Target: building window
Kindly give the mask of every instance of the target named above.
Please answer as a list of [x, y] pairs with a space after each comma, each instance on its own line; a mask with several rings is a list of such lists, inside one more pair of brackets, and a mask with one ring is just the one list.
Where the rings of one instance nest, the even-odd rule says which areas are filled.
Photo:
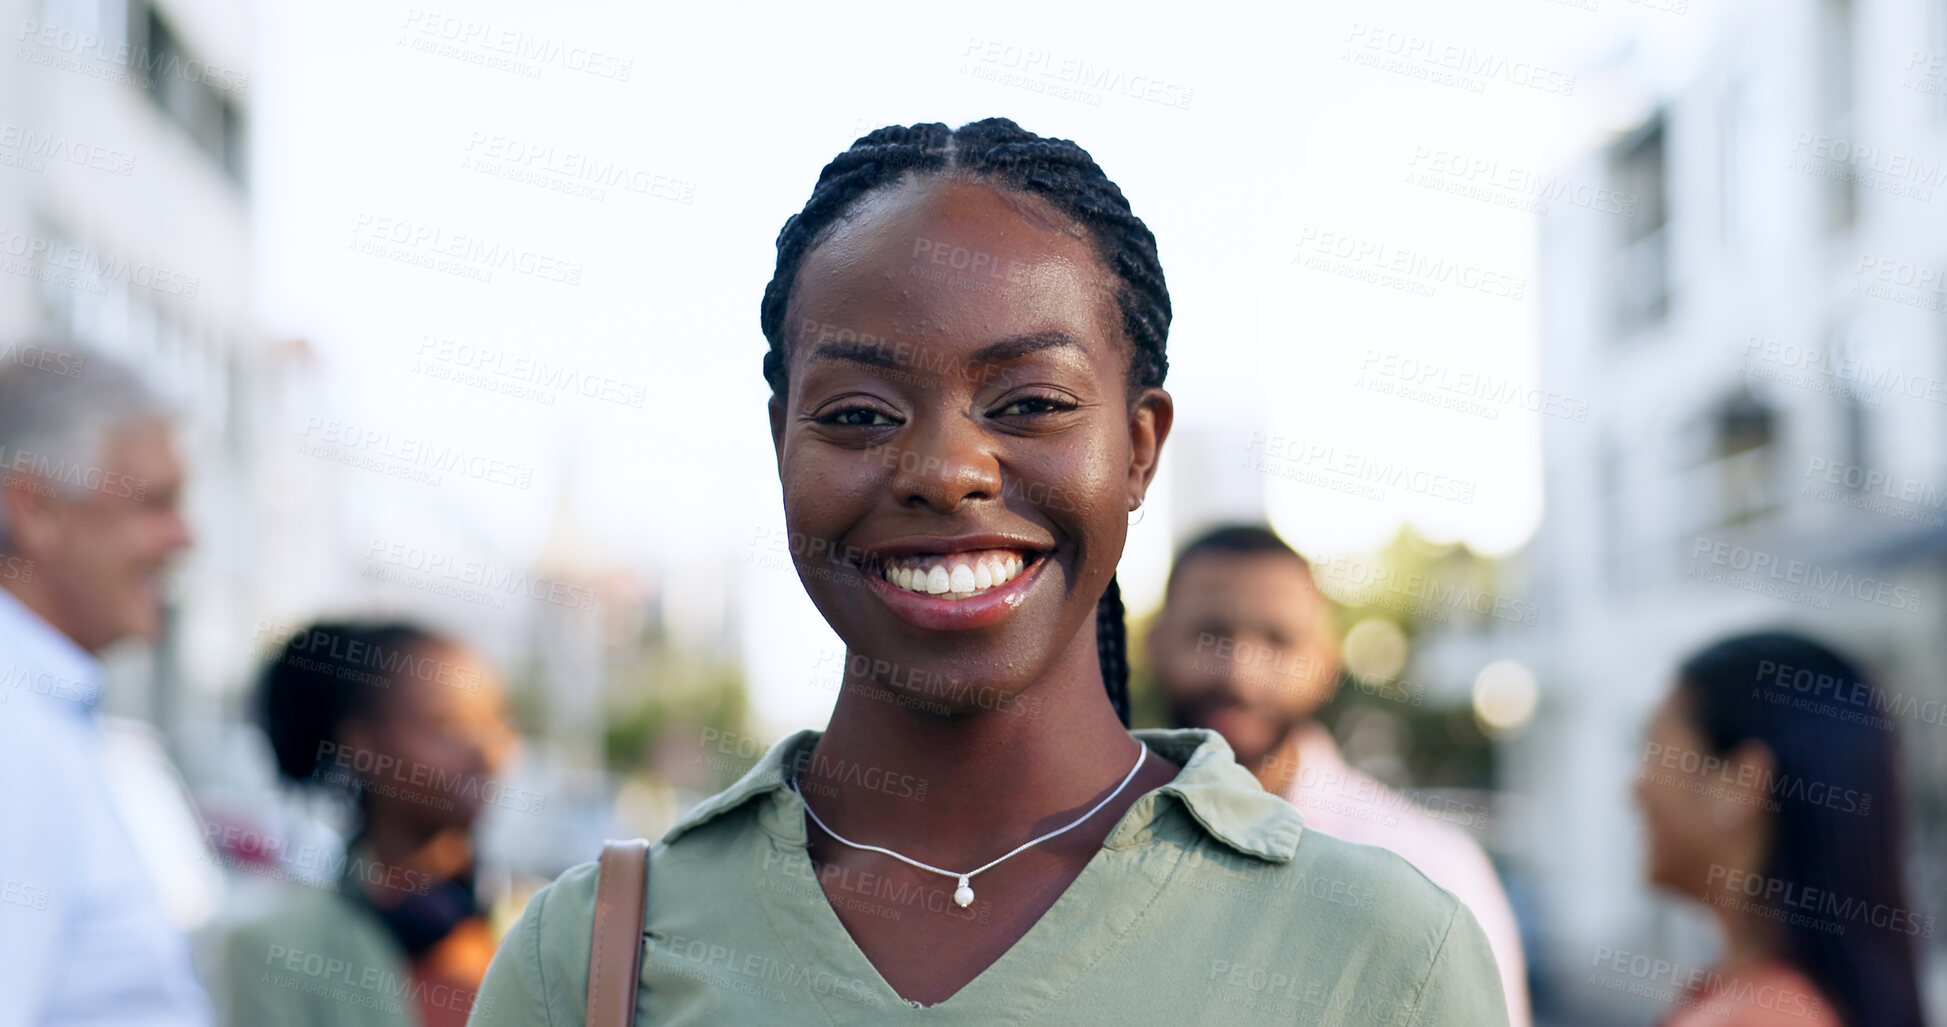
[[1612, 437], [1605, 433], [1598, 446], [1596, 473], [1596, 503], [1601, 524], [1603, 577], [1611, 593], [1620, 591], [1624, 583], [1624, 571], [1629, 565], [1625, 558], [1629, 546], [1625, 534], [1629, 527], [1623, 508], [1623, 453]]
[[45, 25], [58, 26], [92, 39], [101, 40], [99, 53], [112, 54], [120, 44], [126, 41], [126, 15], [125, 0], [43, 0], [41, 22]]
[[1667, 176], [1664, 121], [1660, 114], [1617, 144], [1610, 157], [1610, 177], [1616, 191], [1639, 199], [1636, 216], [1623, 220], [1623, 239], [1616, 258], [1614, 317], [1617, 334], [1623, 338], [1662, 321], [1669, 312], [1669, 279], [1667, 229]]
[[1723, 399], [1712, 413], [1714, 460], [1719, 486], [1719, 525], [1745, 525], [1768, 513], [1779, 503], [1775, 460], [1778, 416], [1772, 408], [1745, 387]]
[[1869, 465], [1870, 415], [1861, 391], [1883, 365], [1878, 359], [1879, 352], [1858, 320], [1840, 322], [1827, 339], [1827, 351], [1832, 354], [1828, 365], [1842, 372], [1839, 387], [1835, 389], [1844, 459], [1849, 466], [1864, 468]]
[[1720, 117], [1720, 231], [1725, 249], [1736, 251], [1748, 247], [1756, 221], [1754, 198], [1759, 161], [1755, 152], [1757, 127], [1756, 94], [1749, 70], [1740, 68], [1731, 73], [1726, 81]]
[[233, 72], [215, 67], [187, 50], [155, 6], [138, 0], [128, 21], [137, 38], [132, 40], [132, 67], [144, 76], [143, 86], [162, 113], [184, 131], [235, 183], [244, 184], [246, 156], [243, 112], [223, 85]]
[[[1836, 141], [1843, 140], [1851, 147], [1865, 146], [1869, 141], [1854, 138], [1853, 114], [1855, 105], [1854, 84], [1855, 11], [1852, 0], [1819, 0], [1816, 38], [1819, 51], [1819, 113], [1827, 135]], [[1834, 166], [1827, 169], [1830, 173], [1823, 176], [1827, 231], [1838, 232], [1849, 229], [1857, 219], [1859, 201], [1856, 176], [1847, 172], [1853, 169]]]

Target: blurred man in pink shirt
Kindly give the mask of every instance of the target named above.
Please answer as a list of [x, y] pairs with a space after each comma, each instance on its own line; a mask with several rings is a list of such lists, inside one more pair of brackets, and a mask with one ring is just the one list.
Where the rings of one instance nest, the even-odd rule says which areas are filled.
[[1350, 767], [1315, 714], [1339, 687], [1339, 640], [1328, 599], [1317, 589], [1307, 562], [1266, 527], [1238, 525], [1214, 529], [1183, 548], [1171, 573], [1163, 607], [1147, 638], [1152, 667], [1176, 726], [1214, 729], [1229, 742], [1240, 764], [1252, 770], [1266, 789], [1299, 807], [1308, 828], [1395, 852], [1466, 904], [1486, 933], [1499, 965], [1512, 1027], [1530, 1027], [1524, 956], [1514, 915], [1490, 861], [1473, 838], [1377, 780]]

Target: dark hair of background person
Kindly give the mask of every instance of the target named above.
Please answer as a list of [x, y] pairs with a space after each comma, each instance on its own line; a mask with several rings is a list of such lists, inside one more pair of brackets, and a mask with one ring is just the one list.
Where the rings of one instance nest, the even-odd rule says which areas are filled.
[[318, 773], [324, 744], [334, 742], [346, 720], [375, 714], [398, 677], [389, 668], [407, 664], [422, 648], [442, 642], [437, 636], [407, 622], [317, 622], [295, 633], [262, 670], [256, 701], [257, 720], [271, 742], [280, 776], [299, 785], [330, 789], [342, 783]]
[[1247, 555], [1283, 555], [1296, 561], [1310, 574], [1310, 563], [1265, 524], [1228, 524], [1213, 528], [1194, 538], [1179, 550], [1171, 567], [1165, 589], [1166, 597], [1175, 583], [1181, 569], [1196, 556], [1208, 554]]
[[[1776, 699], [1762, 678], [1781, 666], [1871, 687], [1854, 663], [1818, 642], [1793, 632], [1772, 631], [1727, 638], [1696, 653], [1680, 665], [1677, 688], [1690, 720], [1718, 756], [1749, 740], [1761, 742], [1775, 755], [1777, 780], [1823, 784], [1873, 797], [1870, 815], [1800, 798], [1783, 799], [1778, 809], [1764, 876], [1798, 889], [1817, 888], [1851, 907], [1910, 911], [1902, 878], [1902, 812], [1895, 732], [1879, 724], [1852, 722]], [[1837, 1013], [1852, 1027], [1919, 1027], [1922, 1023], [1915, 956], [1909, 934], [1890, 927], [1851, 921], [1842, 935], [1822, 931], [1778, 907], [1784, 959], [1810, 978], [1838, 1007]]]
[[[931, 175], [985, 183], [1039, 197], [1085, 230], [1100, 259], [1117, 281], [1115, 293], [1130, 351], [1129, 390], [1160, 386], [1167, 372], [1166, 341], [1172, 310], [1154, 236], [1132, 210], [1119, 188], [1081, 147], [1067, 139], [1041, 137], [1004, 118], [988, 118], [951, 130], [942, 122], [884, 127], [865, 135], [825, 166], [803, 211], [787, 219], [777, 239], [777, 264], [760, 306], [760, 322], [770, 348], [763, 358], [763, 374], [777, 397], [786, 391], [785, 316], [801, 261], [866, 194], [904, 181], [910, 175]], [[1129, 725], [1128, 664], [1124, 611], [1118, 584], [1113, 577], [1097, 605], [1098, 657], [1108, 696], [1124, 726]]]

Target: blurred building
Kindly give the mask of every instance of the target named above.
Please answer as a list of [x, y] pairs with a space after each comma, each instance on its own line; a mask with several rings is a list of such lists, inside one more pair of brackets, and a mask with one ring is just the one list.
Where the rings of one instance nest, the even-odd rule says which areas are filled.
[[[1538, 895], [1537, 974], [1552, 976], [1562, 999], [1600, 1006], [1599, 988], [1581, 984], [1600, 948], [1708, 956], [1704, 921], [1649, 897], [1641, 882], [1641, 832], [1627, 792], [1641, 760], [1641, 728], [1683, 655], [1722, 634], [1763, 624], [1792, 624], [1858, 653], [1895, 697], [1913, 808], [1914, 900], [1924, 912], [1947, 909], [1941, 861], [1947, 749], [1939, 744], [1947, 646], [1947, 144], [1947, 4], [1797, 0], [1725, 4], [1705, 44], [1677, 62], [1644, 51], [1608, 73], [1619, 129], [1612, 142], [1558, 173], [1571, 187], [1538, 218], [1543, 388], [1590, 405], [1586, 422], [1545, 418], [1546, 517], [1520, 561], [1539, 626], [1500, 631], [1490, 640], [1446, 640], [1450, 664], [1518, 654], [1541, 683], [1534, 722], [1502, 746], [1501, 784], [1527, 801], [1510, 829]], [[1942, 961], [1936, 938], [1931, 959], [1937, 998]]]
[[175, 740], [216, 685], [237, 674], [251, 618], [258, 520], [254, 515], [252, 404], [270, 364], [252, 324], [252, 247], [246, 152], [250, 102], [250, 8], [241, 0], [0, 0], [9, 58], [0, 64], [0, 339], [16, 342], [40, 334], [69, 335], [151, 371], [186, 407], [182, 443], [191, 472], [188, 508], [200, 542], [183, 565], [160, 660], [114, 661], [107, 708], [153, 721]]
[[7, 58], [0, 61], [0, 359], [19, 359], [34, 342], [67, 336], [145, 369], [183, 409], [179, 439], [190, 474], [184, 503], [198, 542], [179, 568], [159, 645], [109, 654], [103, 738], [111, 792], [174, 918], [187, 929], [213, 925], [229, 898], [183, 784], [220, 775], [213, 740], [224, 698], [249, 667], [251, 627], [263, 581], [255, 572], [264, 522], [255, 499], [263, 455], [253, 429], [264, 403], [275, 401], [279, 362], [253, 327], [252, 228], [246, 154], [250, 104], [251, 7], [244, 0], [0, 0]]

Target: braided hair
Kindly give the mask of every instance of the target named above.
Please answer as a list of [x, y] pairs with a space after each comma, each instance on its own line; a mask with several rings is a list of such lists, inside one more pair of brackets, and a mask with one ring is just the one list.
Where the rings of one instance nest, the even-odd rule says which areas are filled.
[[[825, 166], [803, 211], [787, 219], [777, 238], [777, 266], [760, 305], [760, 322], [769, 347], [761, 366], [775, 397], [786, 393], [785, 314], [803, 258], [869, 193], [898, 184], [911, 175], [933, 175], [977, 181], [1038, 197], [1082, 229], [1113, 279], [1128, 354], [1128, 392], [1161, 385], [1167, 371], [1166, 342], [1172, 309], [1153, 234], [1133, 212], [1121, 191], [1086, 151], [1069, 139], [1039, 137], [1005, 118], [988, 118], [952, 130], [940, 122], [881, 128], [865, 135]], [[1129, 724], [1128, 669], [1124, 608], [1113, 576], [1097, 607], [1097, 655], [1108, 696], [1124, 726]]]

